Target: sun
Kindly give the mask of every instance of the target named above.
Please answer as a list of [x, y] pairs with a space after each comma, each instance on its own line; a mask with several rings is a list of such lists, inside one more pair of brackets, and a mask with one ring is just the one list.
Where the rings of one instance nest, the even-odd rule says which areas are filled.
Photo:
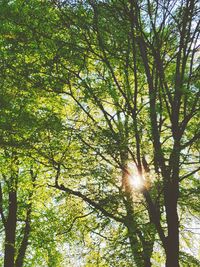
[[129, 182], [130, 186], [138, 190], [141, 190], [144, 186], [144, 184], [143, 177], [139, 175], [130, 175], [129, 178]]
[[137, 169], [135, 165], [131, 163], [130, 165], [129, 163], [128, 170], [128, 181], [129, 187], [138, 191], [142, 191], [140, 190], [144, 189], [145, 185], [145, 180], [143, 176], [139, 174]]

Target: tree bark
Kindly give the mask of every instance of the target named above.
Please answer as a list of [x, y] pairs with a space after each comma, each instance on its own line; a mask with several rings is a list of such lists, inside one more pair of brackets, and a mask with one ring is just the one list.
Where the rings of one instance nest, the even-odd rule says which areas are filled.
[[179, 159], [180, 155], [179, 148], [179, 143], [178, 145], [176, 141], [174, 147], [172, 154], [171, 155], [170, 162], [172, 173], [171, 177], [169, 178], [165, 184], [165, 191], [164, 189], [165, 199], [166, 217], [167, 221], [168, 233], [166, 245], [166, 267], [179, 267], [179, 219], [177, 209], [178, 205], [179, 189]]
[[17, 194], [15, 189], [11, 189], [13, 190], [9, 192], [9, 203], [8, 210], [9, 208], [5, 229], [5, 248], [4, 263], [4, 267], [14, 267], [15, 246], [15, 235], [16, 231], [17, 213]]
[[31, 211], [31, 206], [30, 206], [27, 211], [27, 215], [25, 223], [24, 232], [23, 238], [18, 252], [17, 258], [15, 263], [15, 267], [21, 267], [23, 266], [26, 250], [28, 245], [28, 241], [31, 229], [30, 221]]
[[[170, 194], [170, 192], [168, 192], [168, 197], [166, 206], [166, 210], [168, 229], [168, 235], [166, 245], [167, 243], [166, 252], [166, 267], [179, 267], [179, 222], [177, 210], [177, 196], [176, 192], [174, 192]], [[172, 188], [170, 188], [174, 191], [176, 190]]]

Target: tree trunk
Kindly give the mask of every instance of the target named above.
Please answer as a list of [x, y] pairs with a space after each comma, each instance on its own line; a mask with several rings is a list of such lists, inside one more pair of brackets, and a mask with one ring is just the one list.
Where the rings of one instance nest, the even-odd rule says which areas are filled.
[[[153, 245], [154, 242], [147, 242], [142, 235], [136, 221], [134, 220], [134, 216], [133, 211], [131, 205], [131, 203], [126, 203], [127, 214], [128, 214], [126, 223], [125, 224], [127, 228], [132, 252], [136, 266], [143, 267], [151, 267], [151, 257]], [[141, 247], [142, 245], [142, 249], [141, 251]]]
[[147, 267], [151, 267], [151, 262], [149, 257], [146, 257], [145, 259], [144, 266]]
[[27, 211], [27, 215], [25, 223], [24, 232], [23, 238], [18, 252], [17, 258], [15, 263], [15, 267], [22, 267], [23, 265], [24, 260], [26, 251], [28, 245], [28, 241], [31, 229], [30, 221], [31, 211], [31, 205], [30, 205]]
[[16, 232], [17, 212], [17, 194], [15, 189], [14, 189], [10, 192], [9, 193], [9, 205], [8, 210], [9, 208], [5, 229], [5, 248], [4, 263], [4, 267], [14, 267], [15, 246], [15, 236]]
[[178, 198], [177, 185], [173, 184], [170, 188], [171, 190], [168, 191], [167, 195], [168, 195], [166, 203], [166, 212], [168, 228], [168, 235], [166, 245], [166, 267], [179, 267], [179, 221], [177, 209], [177, 202]]
[[30, 224], [31, 223], [27, 222], [24, 230], [24, 234], [22, 242], [18, 253], [15, 265], [15, 267], [22, 267], [23, 265], [24, 260], [26, 251], [28, 244], [28, 240], [30, 232]]
[[151, 267], [151, 253], [149, 253], [149, 249], [146, 245], [145, 248], [143, 245], [143, 251], [140, 250], [141, 246], [141, 245], [138, 239], [137, 240], [137, 235], [134, 228], [134, 230], [133, 229], [134, 227], [133, 226], [128, 228], [128, 233], [131, 247], [132, 251], [132, 252], [136, 266], [141, 267]]

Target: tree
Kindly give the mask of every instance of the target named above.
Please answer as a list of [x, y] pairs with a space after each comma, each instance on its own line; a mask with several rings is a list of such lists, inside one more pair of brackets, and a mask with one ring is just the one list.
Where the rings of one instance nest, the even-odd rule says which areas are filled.
[[[155, 177], [160, 177], [159, 188], [153, 197], [152, 193], [155, 182], [152, 181], [152, 191], [145, 186], [142, 191], [146, 203], [150, 221], [154, 226], [161, 241], [166, 254], [166, 266], [179, 266], [179, 230], [178, 203], [182, 181], [197, 172], [199, 168], [194, 164], [193, 170], [185, 171], [185, 166], [193, 160], [186, 156], [190, 149], [196, 148], [199, 132], [197, 126], [199, 107], [199, 92], [196, 81], [198, 70], [198, 64], [197, 53], [198, 49], [199, 25], [197, 21], [198, 7], [197, 2], [193, 1], [177, 2], [172, 6], [170, 0], [165, 3], [145, 1], [139, 2], [135, 1], [115, 3], [87, 1], [89, 2], [73, 6], [60, 4], [60, 16], [65, 30], [68, 34], [56, 53], [56, 58], [63, 58], [55, 63], [61, 66], [59, 70], [68, 81], [64, 92], [73, 99], [90, 120], [90, 128], [91, 136], [95, 136], [99, 146], [109, 146], [109, 152], [102, 148], [100, 154], [105, 158], [107, 152], [121, 168], [122, 172], [126, 172], [126, 164], [129, 157], [136, 165], [140, 175], [145, 175], [144, 171]], [[192, 157], [196, 158], [198, 154], [198, 149], [193, 151]], [[63, 56], [67, 43], [70, 52]], [[167, 232], [163, 227], [163, 222], [167, 223]], [[144, 144], [148, 145], [152, 151], [147, 151]], [[95, 115], [94, 107], [99, 110]], [[118, 144], [117, 148], [113, 146], [114, 142]], [[84, 142], [91, 148], [91, 143]], [[67, 191], [63, 186], [57, 187]], [[148, 164], [144, 157], [148, 157]], [[66, 20], [69, 24], [66, 28]], [[103, 121], [99, 120], [100, 115]], [[73, 11], [73, 16], [69, 14]], [[73, 50], [69, 44], [73, 45]]]
[[[30, 135], [20, 141], [16, 138], [12, 141], [2, 138], [2, 143], [13, 146], [14, 144], [29, 145], [34, 149], [33, 161], [42, 163], [45, 170], [50, 168], [51, 179], [45, 179], [49, 187], [66, 193], [75, 197], [74, 201], [83, 200], [78, 204], [88, 211], [93, 223], [110, 221], [110, 229], [114, 225], [123, 231], [118, 236], [125, 246], [128, 238], [134, 260], [131, 265], [150, 267], [159, 253], [155, 249], [160, 243], [166, 257], [166, 266], [175, 267], [187, 261], [198, 263], [195, 258], [180, 249], [180, 230], [185, 230], [184, 219], [180, 218], [180, 212], [188, 216], [184, 206], [188, 205], [193, 217], [196, 212], [196, 196], [198, 192], [199, 150], [198, 140], [199, 136], [199, 87], [198, 76], [199, 72], [198, 53], [199, 24], [198, 19], [199, 9], [197, 1], [190, 0], [182, 1], [82, 1], [78, 2], [66, 1], [33, 1], [25, 7], [21, 1], [4, 5], [4, 11], [10, 12], [12, 23], [4, 17], [3, 37], [5, 61], [10, 71], [2, 72], [7, 79], [9, 86], [4, 84], [4, 88], [11, 87], [11, 82], [19, 90], [26, 84], [30, 89], [28, 99], [37, 106], [44, 96], [43, 105], [36, 114], [35, 124], [31, 126], [23, 119], [22, 131], [28, 125]], [[99, 252], [88, 258], [88, 263], [98, 260], [103, 250], [99, 247]], [[193, 196], [193, 203], [188, 203], [188, 190]], [[37, 96], [38, 102], [34, 103], [33, 96]], [[9, 26], [9, 35], [4, 34]], [[19, 17], [19, 10], [24, 15]], [[96, 227], [90, 227], [92, 232]], [[130, 250], [126, 246], [129, 256]], [[91, 223], [89, 219], [86, 226]], [[120, 242], [116, 244], [121, 247]]]

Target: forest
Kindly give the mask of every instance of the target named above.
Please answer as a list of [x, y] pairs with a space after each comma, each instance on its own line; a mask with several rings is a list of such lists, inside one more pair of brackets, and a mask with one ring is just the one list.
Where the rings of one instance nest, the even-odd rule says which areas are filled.
[[200, 85], [200, 2], [196, 0], [0, 0], [0, 7], [0, 265], [4, 267], [200, 267]]

